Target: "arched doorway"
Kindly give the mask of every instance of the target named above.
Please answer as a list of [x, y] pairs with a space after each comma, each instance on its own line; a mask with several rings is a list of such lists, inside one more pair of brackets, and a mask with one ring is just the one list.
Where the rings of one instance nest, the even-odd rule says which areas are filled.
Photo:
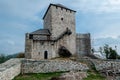
[[48, 52], [46, 50], [44, 53], [44, 59], [48, 59]]
[[68, 57], [72, 56], [72, 54], [66, 47], [62, 46], [60, 46], [59, 50], [58, 48], [58, 53], [60, 57]]

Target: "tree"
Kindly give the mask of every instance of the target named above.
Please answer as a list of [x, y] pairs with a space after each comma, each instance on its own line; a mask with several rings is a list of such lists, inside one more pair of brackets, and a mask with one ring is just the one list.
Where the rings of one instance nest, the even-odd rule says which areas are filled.
[[109, 50], [110, 52], [109, 59], [117, 59], [118, 54], [117, 53], [117, 52], [110, 47]]
[[106, 59], [117, 59], [118, 55], [116, 51], [117, 50], [115, 50], [111, 47], [108, 46], [110, 45], [105, 44], [103, 48], [101, 46], [100, 49], [100, 53], [103, 55], [105, 55]]
[[92, 55], [93, 53], [94, 55], [95, 50], [93, 47], [91, 50]]
[[105, 56], [105, 54], [103, 54], [103, 48], [101, 47], [99, 47], [99, 51], [102, 56]]
[[6, 55], [2, 54], [0, 56], [0, 63], [6, 62], [5, 61], [5, 56]]
[[105, 44], [104, 48], [103, 48], [106, 58], [109, 59], [109, 55], [111, 54], [109, 50], [109, 45]]

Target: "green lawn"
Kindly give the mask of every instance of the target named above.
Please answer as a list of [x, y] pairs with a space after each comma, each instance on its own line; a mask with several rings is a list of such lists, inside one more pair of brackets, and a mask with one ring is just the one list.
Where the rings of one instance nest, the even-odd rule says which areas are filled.
[[53, 77], [56, 77], [63, 73], [64, 72], [56, 72], [52, 73], [46, 73], [32, 74], [28, 74], [20, 75], [14, 78], [13, 80], [49, 80]]

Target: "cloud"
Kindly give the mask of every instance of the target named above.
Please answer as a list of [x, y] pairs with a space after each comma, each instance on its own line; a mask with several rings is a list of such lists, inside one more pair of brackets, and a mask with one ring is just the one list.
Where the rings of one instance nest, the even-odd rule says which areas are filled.
[[102, 38], [108, 37], [117, 38], [119, 36], [120, 32], [119, 29], [120, 31], [120, 27], [119, 26], [120, 24], [119, 24], [114, 24], [110, 26], [109, 24], [109, 27], [103, 28], [103, 31], [98, 33], [96, 37], [98, 36], [99, 37], [104, 37]]
[[72, 4], [71, 5], [76, 9], [78, 10], [76, 11], [80, 10], [82, 12], [86, 12], [84, 13], [88, 12], [99, 13], [103, 13], [103, 12], [107, 13], [112, 12], [120, 12], [119, 9], [120, 11], [120, 0], [77, 0], [72, 2], [71, 0]]
[[[103, 38], [99, 38], [92, 40], [92, 48], [95, 48], [96, 51], [100, 50], [99, 49], [99, 47], [103, 47], [106, 43], [107, 44], [118, 52], [119, 56], [120, 54], [120, 48], [119, 50], [120, 46], [120, 40], [119, 35], [117, 38], [109, 37]], [[114, 47], [117, 46], [117, 49]]]
[[77, 32], [81, 33], [81, 32], [85, 33], [86, 32], [90, 32], [93, 39], [94, 38], [103, 38], [110, 37], [117, 38], [115, 37], [119, 36], [120, 32], [119, 29], [120, 31], [120, 21], [119, 23], [120, 19], [119, 17], [120, 15], [116, 14], [118, 15], [114, 14], [106, 14], [108, 15], [104, 14], [94, 15], [95, 14], [90, 15], [92, 14], [83, 14], [79, 13], [79, 15], [77, 17], [77, 23], [76, 27], [77, 26], [76, 28]]
[[[43, 0], [45, 1], [37, 0], [0, 0], [0, 32], [2, 40], [0, 40], [0, 49], [1, 53], [2, 51], [6, 53], [14, 53], [21, 50], [22, 52], [24, 49], [24, 39], [25, 33], [33, 31], [43, 27], [43, 22], [42, 18], [47, 8], [50, 3], [60, 3], [68, 7], [77, 11], [76, 16], [77, 20], [76, 18], [77, 25], [76, 23], [77, 28], [77, 32], [90, 32], [93, 38], [97, 39], [102, 38], [97, 42], [99, 46], [101, 42], [102, 43], [106, 43], [109, 39], [105, 39], [108, 37], [117, 38], [118, 35], [119, 37], [120, 31], [119, 33], [120, 27], [119, 29], [120, 22], [119, 24], [120, 18], [119, 19], [120, 13], [120, 0]], [[110, 39], [111, 40], [110, 43], [112, 43], [117, 44], [114, 39]], [[105, 42], [103, 41], [105, 40]], [[20, 41], [22, 42], [19, 42]]]
[[32, 1], [26, 0], [10, 0], [12, 1], [6, 0], [0, 0], [0, 29], [1, 27], [0, 32], [0, 34], [3, 34], [1, 35], [0, 36], [1, 37], [0, 44], [0, 53], [12, 54], [15, 53], [19, 52], [24, 51], [24, 44], [25, 44], [24, 42], [25, 38], [24, 40], [25, 33], [30, 32], [39, 28], [40, 28], [44, 27], [42, 25], [42, 17], [44, 14], [45, 10], [47, 7], [50, 1], [51, 0], [44, 1], [36, 0], [34, 1], [30, 0]]
[[[0, 41], [0, 46], [1, 44], [0, 49], [0, 53], [4, 54], [2, 53], [7, 54], [11, 54], [19, 52], [24, 51], [24, 46], [23, 48], [24, 44], [23, 43], [14, 41], [13, 39], [3, 39], [1, 40]], [[17, 51], [16, 52], [16, 50], [17, 50]]]

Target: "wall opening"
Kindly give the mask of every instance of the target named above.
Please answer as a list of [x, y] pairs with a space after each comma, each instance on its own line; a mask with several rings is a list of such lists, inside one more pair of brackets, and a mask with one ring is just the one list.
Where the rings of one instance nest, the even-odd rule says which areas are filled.
[[65, 58], [73, 56], [72, 55], [72, 54], [66, 47], [62, 46], [60, 46], [59, 50], [58, 48], [58, 53], [60, 57], [64, 57]]
[[60, 19], [63, 21], [63, 18]]
[[44, 53], [44, 59], [48, 59], [48, 52], [46, 50]]

